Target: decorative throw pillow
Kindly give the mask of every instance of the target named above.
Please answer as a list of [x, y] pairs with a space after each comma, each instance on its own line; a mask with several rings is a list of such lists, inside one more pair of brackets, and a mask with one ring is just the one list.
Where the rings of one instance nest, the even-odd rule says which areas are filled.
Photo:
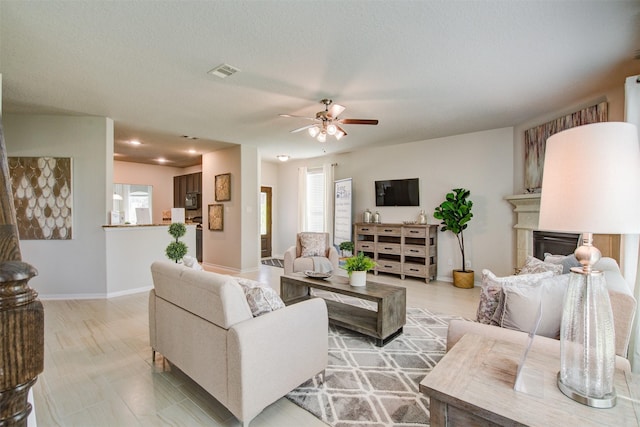
[[524, 265], [518, 274], [520, 275], [527, 274], [531, 274], [540, 273], [548, 271], [552, 272], [556, 275], [562, 274], [563, 270], [563, 266], [559, 264], [549, 263], [540, 260], [534, 257], [529, 255], [527, 257]]
[[324, 256], [326, 255], [326, 238], [325, 234], [321, 233], [300, 233], [301, 257]]
[[271, 311], [285, 307], [285, 305], [273, 288], [266, 284], [246, 278], [236, 277], [236, 280], [242, 288], [254, 318]]
[[541, 319], [535, 334], [552, 338], [559, 338], [560, 332], [564, 296], [568, 287], [569, 275], [556, 275], [541, 280], [534, 284], [508, 283], [503, 286], [503, 302], [500, 323], [501, 327], [530, 333], [535, 326], [539, 308], [541, 309]]
[[569, 274], [571, 267], [581, 267], [581, 265], [573, 254], [567, 255], [553, 255], [549, 253], [545, 253], [544, 256], [545, 256], [544, 261], [546, 263], [550, 263], [559, 264], [563, 266], [563, 274]]
[[263, 286], [256, 286], [247, 290], [246, 294], [247, 300], [253, 316], [256, 317], [278, 309], [284, 308], [285, 305], [281, 299], [272, 288]]
[[492, 324], [497, 325], [492, 319], [499, 305], [500, 297], [502, 290], [502, 286], [506, 283], [535, 283], [544, 278], [553, 276], [553, 272], [536, 273], [538, 274], [517, 275], [502, 277], [498, 277], [489, 270], [485, 268], [482, 272], [482, 280], [480, 296], [480, 302], [477, 311], [477, 322], [485, 324]]

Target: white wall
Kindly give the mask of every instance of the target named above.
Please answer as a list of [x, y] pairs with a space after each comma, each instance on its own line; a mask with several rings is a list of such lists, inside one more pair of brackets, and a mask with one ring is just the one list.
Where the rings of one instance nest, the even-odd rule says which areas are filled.
[[[242, 272], [257, 269], [259, 264], [259, 246], [260, 242], [258, 217], [259, 201], [259, 168], [257, 148], [248, 146], [235, 146], [230, 148], [209, 153], [203, 155], [203, 190], [202, 194], [203, 214], [203, 263], [212, 267], [219, 267], [234, 271]], [[215, 202], [215, 175], [231, 173], [231, 201]], [[224, 204], [223, 231], [212, 231], [208, 229], [208, 204]]]
[[103, 229], [112, 198], [113, 144], [113, 120], [100, 117], [19, 115], [5, 114], [3, 120], [8, 156], [51, 156], [72, 158], [73, 224], [73, 240], [20, 240], [23, 261], [34, 265], [40, 274], [30, 281], [30, 286], [37, 290], [42, 298], [63, 296], [68, 297], [76, 296], [103, 295], [106, 290], [106, 260], [105, 237]]
[[173, 177], [184, 174], [182, 168], [178, 168], [166, 166], [144, 164], [119, 161], [115, 161], [113, 177], [114, 183], [128, 184], [149, 185], [153, 186], [152, 195], [152, 223], [157, 224], [162, 224], [162, 210], [170, 210], [173, 206]]
[[[354, 220], [360, 221], [365, 208], [379, 211], [383, 222], [399, 223], [405, 220], [416, 220], [421, 208], [428, 214], [430, 223], [437, 223], [432, 216], [434, 210], [444, 199], [445, 194], [454, 188], [463, 187], [470, 190], [474, 216], [465, 235], [466, 257], [476, 271], [478, 280], [482, 269], [487, 268], [499, 275], [512, 274], [515, 260], [512, 236], [513, 219], [511, 205], [502, 198], [511, 194], [514, 170], [513, 159], [513, 128], [498, 129], [373, 149], [297, 162], [289, 162], [280, 166], [278, 209], [279, 243], [276, 249], [279, 253], [295, 241], [297, 222], [296, 218], [297, 194], [297, 167], [302, 166], [318, 166], [322, 163], [337, 163], [335, 170], [335, 179], [353, 178]], [[420, 178], [420, 207], [375, 207], [374, 180], [409, 178]], [[454, 234], [448, 233], [439, 233], [438, 264], [438, 277], [442, 280], [451, 280], [451, 269], [461, 267], [461, 256]]]

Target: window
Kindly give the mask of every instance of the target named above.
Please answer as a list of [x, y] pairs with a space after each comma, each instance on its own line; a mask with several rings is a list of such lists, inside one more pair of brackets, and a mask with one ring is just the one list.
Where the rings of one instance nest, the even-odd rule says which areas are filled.
[[322, 168], [307, 169], [306, 186], [306, 210], [305, 215], [306, 231], [319, 232], [324, 232], [325, 216], [325, 179], [324, 172]]

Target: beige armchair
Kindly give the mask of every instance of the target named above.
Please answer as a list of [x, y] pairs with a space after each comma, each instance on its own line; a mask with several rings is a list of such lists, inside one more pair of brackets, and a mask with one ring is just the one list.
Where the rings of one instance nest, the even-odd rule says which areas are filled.
[[334, 271], [338, 269], [339, 255], [335, 247], [331, 245], [329, 233], [309, 232], [302, 232], [297, 234], [296, 239], [296, 245], [289, 248], [284, 255], [284, 274], [290, 274], [294, 272], [303, 272], [308, 270], [325, 272], [329, 267]]

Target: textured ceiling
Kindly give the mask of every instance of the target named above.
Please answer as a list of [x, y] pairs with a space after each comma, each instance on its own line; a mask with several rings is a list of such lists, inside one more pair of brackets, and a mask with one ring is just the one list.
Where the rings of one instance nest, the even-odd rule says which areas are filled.
[[[154, 163], [159, 155], [171, 160], [167, 165], [184, 166], [199, 162], [199, 157], [185, 153], [191, 147], [202, 153], [233, 144], [256, 145], [267, 161], [282, 153], [298, 159], [361, 148], [409, 142], [514, 125], [623, 83], [625, 77], [640, 72], [640, 63], [633, 58], [640, 46], [639, 1], [256, 1], [50, 1], [46, 2], [0, 1], [0, 72], [3, 78], [3, 111], [11, 113], [32, 112], [106, 116], [114, 119], [117, 159]], [[310, 116], [323, 109], [318, 100], [327, 97], [347, 107], [343, 117], [380, 119], [379, 126], [346, 125], [347, 137], [321, 144], [303, 132], [291, 134], [291, 130], [310, 123], [304, 120], [278, 117], [282, 113]], [[224, 62], [239, 68], [241, 72], [222, 80], [206, 73]], [[138, 137], [143, 144], [133, 150], [123, 141]], [[196, 136], [199, 140], [186, 140], [183, 135]]]

